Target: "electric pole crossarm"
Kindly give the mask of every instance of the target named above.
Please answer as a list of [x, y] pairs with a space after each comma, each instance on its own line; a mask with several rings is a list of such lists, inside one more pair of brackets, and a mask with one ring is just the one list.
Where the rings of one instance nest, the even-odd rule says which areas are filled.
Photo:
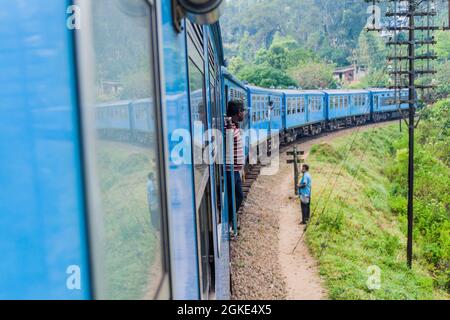
[[[438, 56], [435, 54], [429, 54], [425, 55], [419, 55], [415, 56], [414, 59], [416, 60], [425, 60], [429, 59], [430, 60], [434, 60], [438, 59]], [[407, 60], [412, 59], [414, 58], [413, 57], [407, 56], [389, 56], [387, 57], [388, 61], [393, 60]]]

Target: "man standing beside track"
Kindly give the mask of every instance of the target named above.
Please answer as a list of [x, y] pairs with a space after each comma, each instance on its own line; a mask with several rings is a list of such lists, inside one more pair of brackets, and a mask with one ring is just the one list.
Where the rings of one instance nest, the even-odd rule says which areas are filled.
[[302, 171], [303, 175], [299, 185], [298, 192], [300, 196], [302, 216], [302, 220], [301, 224], [306, 224], [309, 222], [310, 216], [311, 189], [312, 180], [309, 171], [309, 165], [305, 164], [302, 167]]
[[[240, 174], [244, 165], [244, 154], [242, 138], [239, 126], [239, 123], [244, 120], [245, 111], [243, 101], [233, 100], [228, 102], [227, 111], [227, 117], [231, 118], [231, 122], [226, 125], [226, 130], [233, 130], [233, 159], [227, 151], [226, 163], [227, 177], [227, 184], [231, 191], [231, 187], [232, 178], [234, 179], [235, 189], [235, 194], [236, 212], [238, 211], [242, 203], [244, 197], [242, 187], [242, 182]], [[233, 196], [231, 192], [228, 192], [229, 214], [229, 222], [231, 227], [233, 220], [233, 208], [232, 206]], [[233, 164], [233, 173], [232, 170], [232, 162]]]

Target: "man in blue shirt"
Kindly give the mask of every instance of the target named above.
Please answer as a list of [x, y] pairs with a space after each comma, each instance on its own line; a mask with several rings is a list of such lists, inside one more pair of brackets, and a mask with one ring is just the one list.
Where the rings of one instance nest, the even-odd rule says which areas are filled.
[[302, 170], [303, 175], [298, 188], [298, 194], [299, 192], [301, 202], [302, 220], [301, 224], [306, 224], [309, 222], [310, 216], [311, 189], [312, 180], [309, 171], [309, 165], [303, 164], [301, 172]]

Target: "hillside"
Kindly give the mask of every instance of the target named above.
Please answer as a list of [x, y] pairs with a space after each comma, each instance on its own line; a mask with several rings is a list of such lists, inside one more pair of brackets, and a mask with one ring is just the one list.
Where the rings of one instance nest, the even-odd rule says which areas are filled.
[[[388, 86], [391, 80], [386, 70], [388, 51], [385, 44], [386, 38], [382, 38], [379, 33], [364, 31], [368, 17], [368, 4], [363, 0], [342, 0], [338, 1], [320, 0], [234, 0], [227, 2], [221, 22], [225, 53], [229, 70], [241, 80], [260, 86], [280, 88], [297, 87], [303, 89], [337, 88], [343, 86], [333, 76], [333, 71], [338, 67], [356, 64], [365, 72], [357, 82], [350, 84], [354, 88], [381, 87]], [[436, 32], [437, 43], [436, 50], [439, 59], [435, 62], [438, 74], [422, 79], [424, 83], [434, 82], [437, 86], [436, 98], [446, 97], [449, 91], [448, 79], [450, 72], [450, 32]], [[438, 10], [439, 16], [439, 25], [444, 25], [447, 9], [444, 4], [439, 2]], [[381, 23], [385, 25], [391, 23], [384, 15], [387, 2], [381, 2]]]
[[252, 60], [260, 48], [268, 49], [277, 33], [283, 36], [289, 36], [306, 48], [310, 49], [326, 60], [342, 65], [347, 64], [352, 50], [356, 47], [359, 35], [367, 19], [366, 14], [367, 4], [360, 0], [343, 0], [339, 1], [319, 0], [234, 0], [227, 2], [222, 25], [226, 54], [232, 56], [240, 55], [246, 60]]
[[406, 132], [400, 133], [398, 124], [368, 131], [314, 146], [308, 160], [313, 170], [314, 185], [312, 222], [307, 233], [307, 241], [313, 253], [319, 261], [321, 274], [325, 279], [332, 299], [448, 299], [450, 280], [448, 272], [450, 264], [450, 204], [449, 137], [450, 133], [449, 118], [450, 100], [432, 107], [418, 131], [417, 143], [414, 244], [414, 267], [410, 271], [406, 265], [406, 161]]

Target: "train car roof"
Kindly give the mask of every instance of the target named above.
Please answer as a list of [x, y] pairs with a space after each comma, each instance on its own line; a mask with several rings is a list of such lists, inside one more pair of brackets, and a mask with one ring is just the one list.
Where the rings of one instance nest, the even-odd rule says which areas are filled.
[[368, 90], [360, 89], [333, 89], [331, 90], [322, 90], [322, 92], [329, 94], [361, 94], [365, 93], [366, 94], [370, 92]]
[[371, 92], [391, 92], [395, 91], [393, 89], [383, 88], [368, 88], [367, 90]]
[[287, 95], [304, 95], [311, 94], [324, 95], [324, 92], [319, 90], [304, 90], [286, 89], [277, 89], [276, 91], [283, 93]]
[[121, 106], [128, 105], [133, 102], [135, 101], [133, 100], [117, 100], [109, 102], [104, 102], [98, 103], [93, 106], [97, 107], [108, 107]]
[[264, 88], [252, 85], [246, 85], [247, 88], [252, 92], [259, 92], [271, 94], [280, 95], [281, 97], [282, 93], [275, 89]]

